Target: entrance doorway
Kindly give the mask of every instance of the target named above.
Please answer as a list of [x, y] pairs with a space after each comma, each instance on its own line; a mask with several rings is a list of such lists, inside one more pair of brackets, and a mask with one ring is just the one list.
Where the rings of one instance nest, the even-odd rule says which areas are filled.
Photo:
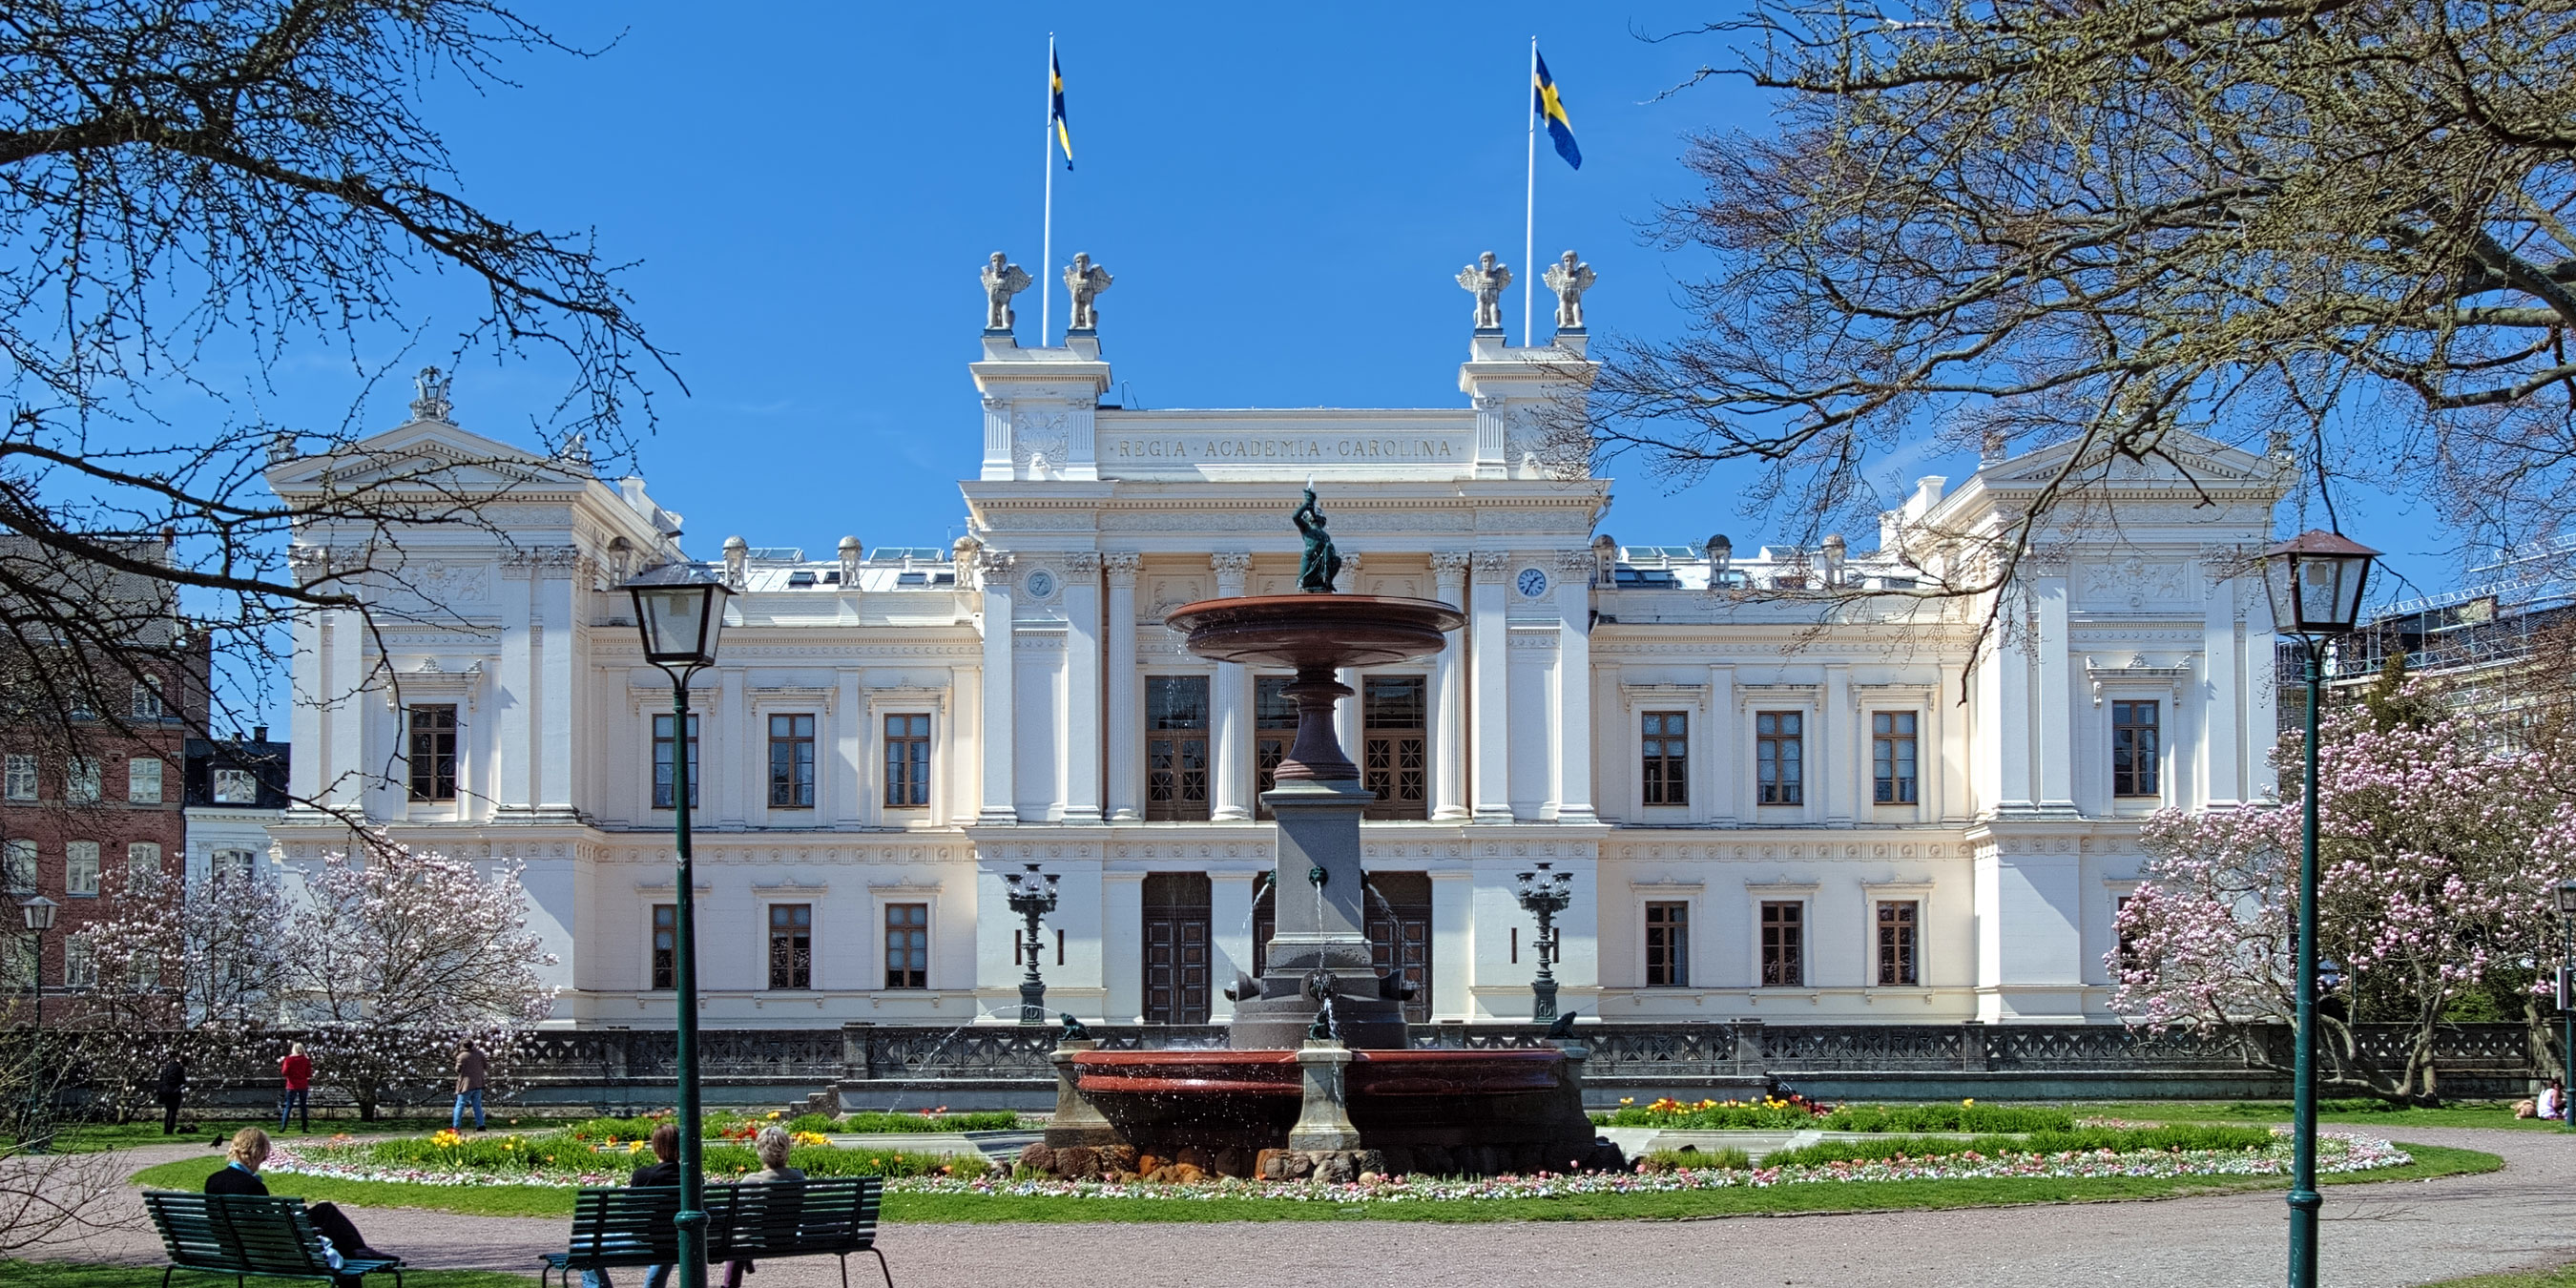
[[1205, 1024], [1211, 1017], [1211, 881], [1204, 873], [1151, 873], [1143, 881], [1144, 1021], [1149, 1024]]

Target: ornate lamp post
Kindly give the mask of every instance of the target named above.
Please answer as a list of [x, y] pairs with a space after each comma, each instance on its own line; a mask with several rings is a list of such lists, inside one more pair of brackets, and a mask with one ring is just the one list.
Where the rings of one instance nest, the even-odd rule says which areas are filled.
[[2315, 1182], [2316, 1105], [2314, 1060], [2318, 974], [2317, 852], [2318, 718], [2322, 678], [2321, 652], [2324, 639], [2353, 630], [2372, 559], [2378, 552], [2334, 533], [2312, 530], [2264, 552], [2263, 571], [2277, 632], [2302, 637], [2306, 690], [2306, 729], [2296, 986], [2296, 1027], [2294, 1071], [2294, 1172], [2287, 1202], [2291, 1209], [2290, 1288], [2316, 1288], [2320, 1197]]
[[2561, 1117], [2571, 1130], [2576, 1130], [2576, 1109], [2570, 1108], [2564, 1086], [2576, 1082], [2576, 880], [2558, 885], [2555, 891], [2556, 906], [2562, 920], [2562, 964], [2558, 973], [2556, 1001], [2561, 1014], [2564, 1034]]
[[697, 1055], [697, 999], [693, 919], [694, 883], [690, 831], [691, 802], [688, 681], [695, 672], [713, 665], [729, 587], [692, 566], [671, 565], [645, 573], [624, 586], [633, 597], [646, 660], [669, 675], [673, 688], [673, 805], [676, 860], [675, 951], [676, 1029], [681, 1200], [675, 1223], [681, 1288], [706, 1288], [705, 1225], [701, 1155], [702, 1120]]
[[33, 990], [35, 1028], [41, 1031], [43, 986], [42, 979], [42, 936], [54, 927], [60, 904], [40, 894], [21, 901], [20, 908], [24, 924], [31, 937], [31, 983]]
[[1534, 1001], [1533, 1019], [1539, 1021], [1551, 1021], [1556, 1018], [1558, 985], [1552, 976], [1551, 961], [1555, 954], [1557, 935], [1553, 922], [1555, 915], [1570, 904], [1570, 874], [1550, 871], [1550, 862], [1536, 863], [1536, 871], [1517, 873], [1516, 896], [1521, 907], [1535, 916], [1539, 927], [1537, 939], [1538, 965], [1533, 983]]
[[1008, 907], [1025, 920], [1024, 942], [1027, 970], [1020, 987], [1021, 1003], [1019, 1022], [1023, 1024], [1040, 1024], [1046, 1021], [1045, 986], [1040, 973], [1039, 958], [1042, 942], [1040, 918], [1056, 909], [1058, 903], [1057, 874], [1040, 874], [1038, 864], [1026, 864], [1026, 874], [1007, 874], [1005, 878]]

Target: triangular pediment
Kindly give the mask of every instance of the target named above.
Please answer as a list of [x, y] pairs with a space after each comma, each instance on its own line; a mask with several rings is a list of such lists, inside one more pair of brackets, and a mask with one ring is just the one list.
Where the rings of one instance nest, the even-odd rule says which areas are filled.
[[587, 471], [567, 462], [549, 459], [443, 421], [419, 419], [323, 454], [281, 462], [267, 472], [272, 488], [282, 494], [378, 485], [431, 487], [469, 492], [581, 486], [591, 480]]
[[[2059, 443], [1981, 469], [1984, 484], [1993, 490], [2045, 486], [2065, 476], [2070, 482], [2117, 489], [2277, 487], [2275, 465], [2266, 459], [2188, 431], [2172, 430], [2164, 435], [2155, 449], [2140, 458], [2114, 453], [2102, 444]], [[2077, 461], [2076, 469], [2068, 474], [2069, 461]], [[2085, 452], [2077, 462], [2079, 447]]]

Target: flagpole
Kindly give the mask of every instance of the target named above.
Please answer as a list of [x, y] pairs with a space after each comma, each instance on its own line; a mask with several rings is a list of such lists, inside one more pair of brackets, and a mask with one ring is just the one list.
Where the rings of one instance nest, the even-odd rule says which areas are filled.
[[1534, 262], [1535, 134], [1538, 117], [1537, 90], [1537, 67], [1538, 53], [1534, 33], [1530, 39], [1531, 61], [1527, 85], [1530, 105], [1527, 156], [1524, 254], [1521, 267], [1524, 304], [1523, 342], [1525, 347], [1533, 346], [1532, 330], [1535, 278], [1531, 276]]
[[1044, 78], [1045, 92], [1044, 128], [1042, 132], [1045, 193], [1042, 244], [1041, 269], [1038, 275], [1041, 292], [1041, 326], [1038, 336], [1038, 348], [1046, 348], [1051, 324], [1052, 285], [1047, 281], [1052, 274], [1052, 179], [1054, 155], [1055, 37], [1050, 31], [1046, 74]]

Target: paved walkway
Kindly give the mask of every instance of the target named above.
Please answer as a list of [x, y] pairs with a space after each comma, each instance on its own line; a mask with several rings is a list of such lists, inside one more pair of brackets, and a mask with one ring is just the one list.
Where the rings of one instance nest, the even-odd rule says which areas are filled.
[[[1034, 1282], [1104, 1283], [1120, 1288], [1305, 1287], [1485, 1288], [1502, 1280], [1541, 1279], [1554, 1288], [1698, 1285], [2062, 1288], [2069, 1284], [2192, 1288], [2262, 1288], [2282, 1281], [2287, 1218], [2277, 1192], [2169, 1200], [1958, 1211], [1656, 1222], [1445, 1224], [1387, 1222], [1118, 1225], [942, 1225], [889, 1227], [884, 1240], [900, 1288], [1025, 1288]], [[2328, 1288], [2394, 1288], [2465, 1275], [2576, 1261], [2576, 1223], [2568, 1219], [2569, 1194], [2576, 1191], [2576, 1140], [2537, 1132], [2423, 1129], [2401, 1132], [2408, 1140], [2486, 1150], [2506, 1157], [2507, 1169], [2483, 1176], [2327, 1188], [2322, 1277]], [[563, 1222], [395, 1210], [357, 1213], [371, 1241], [429, 1267], [525, 1268], [562, 1243]], [[827, 1259], [777, 1263], [748, 1281], [754, 1288], [823, 1288], [840, 1283], [834, 1263]], [[140, 1263], [158, 1260], [149, 1232], [105, 1232], [78, 1256]], [[131, 1150], [136, 1165], [214, 1153], [201, 1147]], [[875, 1283], [873, 1265], [853, 1268], [853, 1283]]]

